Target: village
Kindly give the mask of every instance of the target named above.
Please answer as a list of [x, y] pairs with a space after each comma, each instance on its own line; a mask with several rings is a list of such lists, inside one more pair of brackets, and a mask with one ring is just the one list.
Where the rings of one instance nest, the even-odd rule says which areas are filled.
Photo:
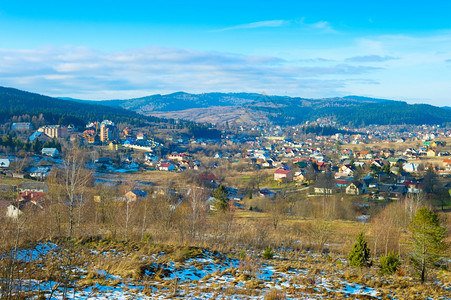
[[[179, 184], [182, 173], [187, 172], [212, 192], [221, 185], [227, 185], [230, 200], [236, 202], [240, 209], [250, 208], [242, 201], [253, 196], [262, 197], [272, 197], [285, 191], [307, 191], [309, 196], [315, 196], [340, 194], [354, 196], [359, 202], [402, 200], [406, 196], [437, 193], [439, 189], [447, 191], [451, 188], [450, 130], [439, 126], [410, 126], [409, 131], [404, 128], [374, 126], [358, 129], [343, 128], [351, 133], [338, 133], [326, 136], [302, 133], [302, 127], [275, 127], [252, 126], [248, 128], [223, 129], [220, 139], [194, 138], [180, 130], [172, 128], [157, 129], [153, 133], [147, 128], [135, 128], [122, 124], [118, 127], [114, 122], [106, 120], [100, 122], [90, 122], [80, 131], [71, 126], [44, 125], [35, 130], [31, 123], [11, 123], [9, 129], [3, 125], [2, 154], [0, 160], [0, 170], [2, 178], [11, 178], [11, 184], [2, 183], [2, 191], [13, 192], [17, 195], [15, 199], [3, 200], [4, 215], [15, 216], [29, 202], [42, 209], [41, 203], [48, 188], [46, 181], [54, 170], [64, 166], [64, 148], [75, 145], [85, 150], [85, 167], [93, 174], [93, 183], [115, 186], [132, 181], [135, 188], [117, 196], [121, 199], [129, 199], [130, 193], [134, 193], [133, 199], [144, 197], [150, 189], [167, 189], [159, 174], [169, 172], [169, 177], [178, 182], [179, 193], [186, 195], [191, 190], [184, 184]], [[227, 179], [227, 172], [237, 168], [247, 172], [247, 177], [233, 181]], [[15, 136], [15, 141], [22, 139], [23, 147], [17, 153], [13, 152], [11, 135]], [[326, 120], [319, 120], [313, 124], [319, 127], [329, 125]], [[205, 200], [215, 202], [211, 193]]]

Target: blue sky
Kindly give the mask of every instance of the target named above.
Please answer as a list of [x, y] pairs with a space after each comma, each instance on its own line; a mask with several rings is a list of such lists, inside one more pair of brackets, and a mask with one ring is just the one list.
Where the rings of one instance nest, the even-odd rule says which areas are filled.
[[179, 91], [198, 93], [209, 92], [263, 92], [267, 94], [287, 95], [311, 98], [351, 95], [358, 95], [403, 100], [413, 103], [429, 103], [435, 105], [451, 105], [451, 1], [282, 1], [103, 1], [25, 1], [15, 0], [0, 4], [0, 85], [13, 87], [54, 96], [67, 96], [85, 99], [110, 99], [138, 97], [158, 93], [164, 94]]

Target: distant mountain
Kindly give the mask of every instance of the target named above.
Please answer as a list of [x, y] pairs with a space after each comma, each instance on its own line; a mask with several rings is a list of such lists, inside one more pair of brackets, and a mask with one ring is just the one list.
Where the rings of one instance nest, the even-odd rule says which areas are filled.
[[341, 124], [349, 124], [357, 126], [364, 124], [377, 124], [381, 125], [394, 124], [440, 124], [451, 122], [451, 110], [424, 104], [409, 104], [405, 102], [385, 99], [379, 99], [357, 96], [350, 96], [331, 98], [316, 99], [282, 96], [271, 96], [253, 93], [215, 93], [193, 94], [178, 92], [166, 95], [154, 95], [126, 100], [114, 100], [102, 101], [102, 105], [114, 107], [119, 107], [142, 114], [168, 118], [177, 118], [189, 120], [215, 123], [234, 122], [264, 122], [282, 125], [293, 125], [325, 117], [329, 117]]
[[161, 121], [159, 118], [140, 115], [133, 111], [123, 109], [118, 106], [114, 107], [103, 106], [103, 102], [92, 104], [92, 102], [65, 100], [19, 90], [14, 88], [0, 87], [0, 120], [7, 121], [11, 121], [13, 117], [23, 116], [28, 115], [29, 117], [43, 115], [46, 122], [56, 124], [72, 124], [78, 126], [83, 126], [89, 121], [108, 119], [116, 122], [141, 123], [151, 121], [157, 122]]
[[121, 107], [122, 104], [128, 101], [129, 100], [85, 100], [68, 97], [58, 97], [58, 99], [71, 101], [80, 103], [96, 105], [99, 105], [111, 107]]

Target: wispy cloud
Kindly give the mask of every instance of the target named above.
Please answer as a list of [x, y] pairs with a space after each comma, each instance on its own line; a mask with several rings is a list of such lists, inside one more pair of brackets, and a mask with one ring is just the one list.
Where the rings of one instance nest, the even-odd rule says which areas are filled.
[[285, 20], [268, 20], [264, 21], [261, 21], [243, 24], [227, 27], [215, 30], [213, 31], [217, 32], [234, 30], [245, 29], [251, 29], [267, 27], [280, 27], [288, 25], [292, 22], [291, 21]]
[[321, 31], [325, 33], [338, 33], [338, 31], [333, 28], [329, 22], [325, 21], [319, 21], [319, 22], [308, 24], [306, 24], [309, 28]]
[[344, 59], [346, 60], [344, 61], [351, 62], [365, 63], [370, 62], [382, 62], [400, 59], [397, 57], [389, 56], [371, 55], [367, 55], [365, 56], [356, 56]]

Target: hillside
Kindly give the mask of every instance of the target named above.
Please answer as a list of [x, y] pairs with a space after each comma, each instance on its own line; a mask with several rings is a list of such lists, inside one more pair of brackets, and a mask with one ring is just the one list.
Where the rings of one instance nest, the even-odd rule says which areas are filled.
[[124, 121], [137, 124], [149, 121], [157, 122], [161, 121], [159, 118], [139, 115], [135, 112], [118, 107], [109, 107], [102, 105], [103, 103], [92, 104], [54, 98], [38, 94], [27, 92], [12, 88], [0, 87], [0, 120], [7, 121], [11, 121], [14, 116], [18, 117], [23, 115], [36, 116], [42, 114], [46, 122], [57, 124], [72, 124], [78, 126], [84, 126], [88, 120], [98, 120], [109, 119], [118, 122]]
[[238, 123], [247, 122], [268, 122], [281, 125], [293, 125], [325, 117], [329, 117], [344, 125], [376, 124], [380, 125], [397, 124], [440, 124], [451, 122], [451, 110], [424, 104], [409, 104], [405, 102], [356, 96], [316, 99], [309, 99], [297, 97], [279, 96], [270, 96], [252, 93], [218, 93], [190, 94], [181, 92], [165, 95], [156, 95], [126, 100], [115, 100], [101, 101], [104, 106], [119, 107], [142, 114], [170, 118], [179, 118], [189, 120], [215, 123], [234, 122]]

